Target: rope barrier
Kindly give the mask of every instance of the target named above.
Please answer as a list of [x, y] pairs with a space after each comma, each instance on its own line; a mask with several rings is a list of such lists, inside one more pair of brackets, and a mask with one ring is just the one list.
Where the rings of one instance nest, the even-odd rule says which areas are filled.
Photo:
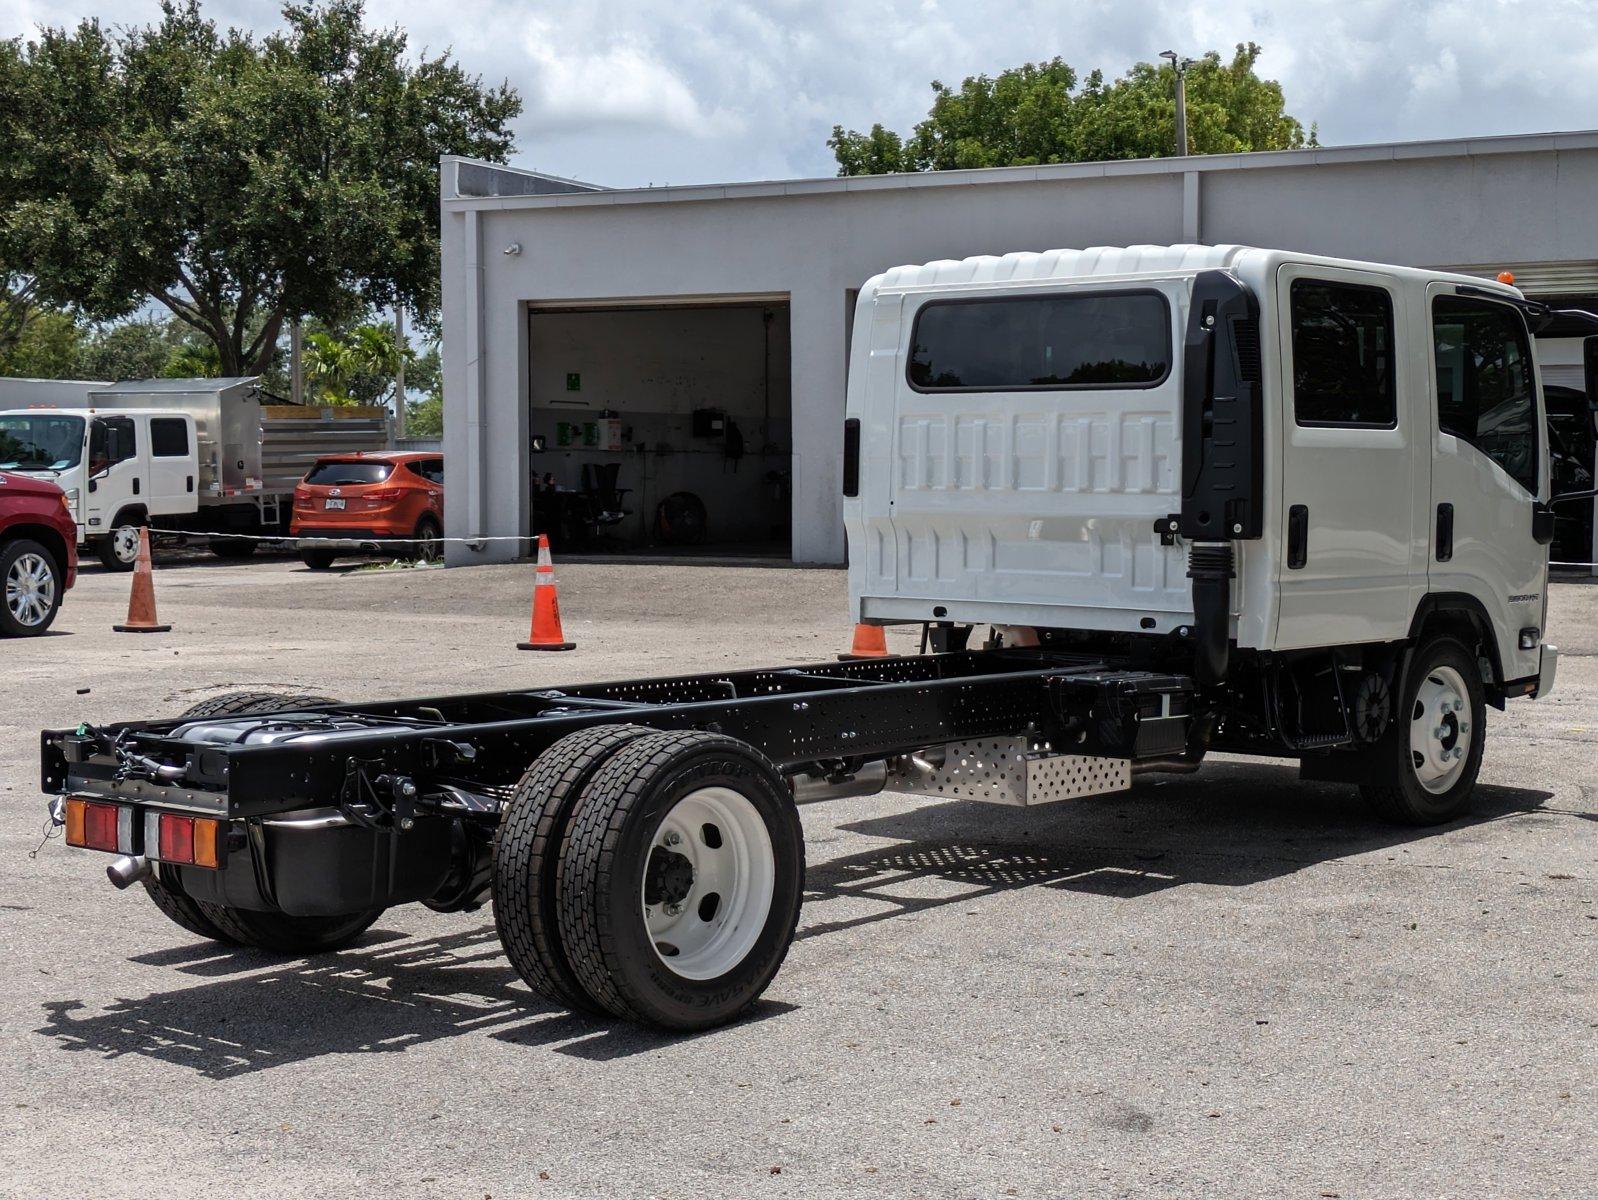
[[[301, 538], [290, 535], [254, 535], [219, 532], [198, 534], [193, 531], [167, 529], [151, 526], [150, 533], [186, 537], [201, 536], [234, 540], [244, 540], [262, 542], [308, 542], [314, 545], [320, 542], [343, 543], [364, 546], [414, 546], [418, 540], [414, 538], [389, 538], [333, 537], [321, 536]], [[518, 542], [537, 543], [537, 534], [524, 535], [486, 535], [474, 537], [452, 537], [440, 536], [429, 540], [440, 543], [458, 543], [470, 545], [480, 545], [492, 542]], [[1549, 562], [1550, 567], [1598, 570], [1598, 562]]]

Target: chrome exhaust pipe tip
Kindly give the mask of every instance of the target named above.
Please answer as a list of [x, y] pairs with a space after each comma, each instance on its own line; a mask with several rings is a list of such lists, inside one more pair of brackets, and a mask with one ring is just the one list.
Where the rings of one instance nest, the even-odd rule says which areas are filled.
[[122, 855], [115, 858], [107, 865], [106, 873], [109, 880], [118, 890], [123, 890], [153, 875], [154, 865], [147, 857]]

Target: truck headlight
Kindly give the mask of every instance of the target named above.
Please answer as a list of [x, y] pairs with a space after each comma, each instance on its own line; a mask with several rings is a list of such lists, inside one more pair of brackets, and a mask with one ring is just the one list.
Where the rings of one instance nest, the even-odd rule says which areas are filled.
[[77, 487], [65, 489], [64, 496], [65, 502], [70, 509], [75, 510], [80, 500], [80, 492]]

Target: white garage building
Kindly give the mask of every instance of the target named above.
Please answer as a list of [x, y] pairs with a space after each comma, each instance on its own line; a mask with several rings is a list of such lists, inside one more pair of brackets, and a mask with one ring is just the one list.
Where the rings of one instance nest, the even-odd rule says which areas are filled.
[[[585, 548], [656, 547], [696, 533], [705, 552], [778, 554], [799, 562], [842, 563], [840, 458], [850, 314], [856, 289], [875, 272], [902, 263], [1049, 248], [1180, 242], [1239, 243], [1493, 275], [1508, 268], [1529, 293], [1598, 305], [1598, 131], [1263, 153], [854, 178], [617, 190], [469, 160], [446, 157], [441, 168], [443, 337], [448, 535], [507, 539], [449, 547], [451, 565], [521, 557], [530, 534], [547, 529], [576, 549], [584, 514], [615, 513]], [[1543, 342], [1546, 380], [1581, 385], [1579, 343]]]

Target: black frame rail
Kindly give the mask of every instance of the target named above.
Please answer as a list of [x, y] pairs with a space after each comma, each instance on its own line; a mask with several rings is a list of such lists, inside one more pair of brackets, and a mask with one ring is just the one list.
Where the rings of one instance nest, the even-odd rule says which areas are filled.
[[[820, 765], [868, 761], [956, 740], [1034, 732], [1046, 739], [1070, 734], [1086, 753], [1098, 751], [1103, 720], [1083, 722], [1061, 712], [1061, 695], [1112, 693], [1180, 692], [1188, 681], [1119, 668], [1102, 657], [1030, 648], [843, 661], [779, 668], [374, 703], [295, 708], [294, 714], [318, 714], [344, 727], [329, 739], [263, 745], [206, 745], [169, 736], [185, 719], [44, 732], [42, 788], [252, 819], [337, 802], [355, 780], [405, 780], [422, 789], [445, 785], [496, 790], [514, 784], [537, 755], [568, 732], [604, 723], [635, 723], [663, 730], [694, 729], [727, 734], [756, 746], [787, 773]], [[1085, 714], [1089, 705], [1075, 699], [1070, 708]], [[146, 767], [129, 773], [129, 757]]]

